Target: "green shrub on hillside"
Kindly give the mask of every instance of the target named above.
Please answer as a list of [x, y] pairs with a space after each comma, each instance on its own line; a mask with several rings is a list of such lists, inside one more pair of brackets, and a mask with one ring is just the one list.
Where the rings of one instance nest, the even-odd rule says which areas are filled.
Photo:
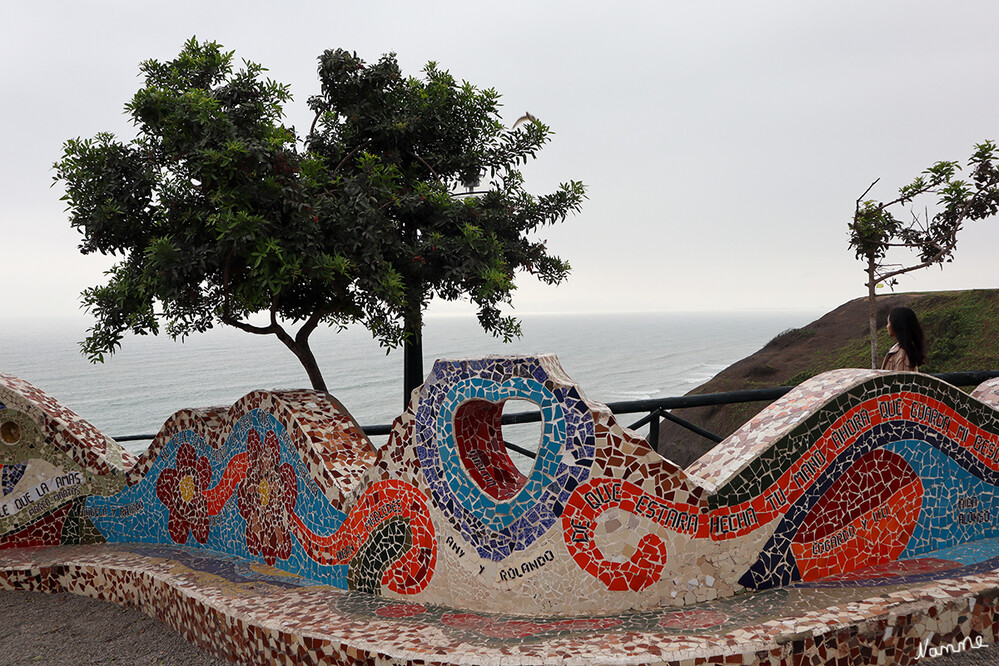
[[783, 349], [796, 342], [813, 337], [815, 334], [814, 330], [810, 330], [806, 328], [789, 328], [775, 336], [765, 345], [764, 349]]
[[[936, 373], [975, 370], [999, 370], [999, 292], [991, 289], [920, 295], [911, 305], [922, 323], [928, 346], [928, 358], [920, 370], [927, 373]], [[786, 385], [795, 385], [817, 374], [839, 368], [866, 368], [869, 361], [869, 342], [866, 334], [801, 359], [804, 367], [786, 378]], [[888, 307], [879, 309], [878, 348], [887, 351], [893, 343], [886, 330]], [[769, 343], [766, 347], [772, 346], [783, 333]]]

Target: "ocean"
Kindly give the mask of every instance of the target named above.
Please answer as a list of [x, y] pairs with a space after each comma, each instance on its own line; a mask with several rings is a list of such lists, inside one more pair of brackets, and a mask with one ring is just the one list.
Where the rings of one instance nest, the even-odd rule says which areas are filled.
[[[308, 379], [292, 354], [274, 336], [255, 336], [225, 327], [176, 342], [165, 336], [132, 336], [125, 339], [120, 350], [103, 364], [91, 364], [80, 354], [78, 342], [86, 335], [86, 321], [8, 321], [0, 329], [0, 372], [25, 378], [113, 437], [157, 432], [169, 415], [180, 408], [230, 404], [253, 389], [308, 388]], [[474, 316], [428, 316], [424, 332], [425, 371], [429, 373], [434, 359], [531, 353], [556, 353], [567, 373], [590, 399], [605, 402], [683, 395], [733, 363], [761, 348], [779, 332], [814, 321], [820, 312], [778, 311], [770, 312], [549, 315], [522, 316], [523, 337], [507, 345], [480, 330]], [[318, 329], [312, 336], [313, 347], [329, 387], [362, 425], [389, 424], [403, 409], [402, 350], [386, 353], [364, 328], [353, 327], [340, 331]], [[503, 427], [507, 439], [536, 450], [540, 423]], [[124, 442], [127, 449], [140, 454], [150, 442]], [[629, 424], [642, 415], [626, 415], [621, 420]], [[522, 411], [521, 405], [509, 405], [508, 412]], [[386, 438], [373, 438], [377, 446]]]

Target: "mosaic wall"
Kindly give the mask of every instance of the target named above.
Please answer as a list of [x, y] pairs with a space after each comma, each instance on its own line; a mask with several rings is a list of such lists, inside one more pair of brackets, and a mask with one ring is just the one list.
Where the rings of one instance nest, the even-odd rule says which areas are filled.
[[229, 408], [182, 411], [170, 418], [149, 449], [127, 473], [127, 487], [112, 496], [90, 498], [83, 513], [110, 542], [167, 543], [205, 549], [263, 563], [319, 583], [377, 593], [384, 588], [403, 595], [421, 591], [432, 577], [437, 547], [424, 496], [408, 482], [364, 473], [372, 471], [377, 452], [349, 414], [326, 396], [310, 391], [253, 392]]
[[83, 515], [87, 497], [113, 494], [125, 486], [125, 467], [134, 463], [134, 457], [74, 413], [28, 383], [15, 377], [0, 374], [0, 519], [0, 547], [10, 548], [99, 542], [104, 540], [93, 524]]
[[[620, 426], [605, 406], [588, 401], [552, 356], [439, 361], [394, 426], [387, 445], [376, 451], [344, 407], [329, 396], [310, 391], [252, 392], [231, 407], [183, 410], [169, 419], [146, 453], [137, 460], [55, 401], [20, 379], [0, 375], [0, 430], [3, 496], [0, 506], [0, 547], [108, 542], [172, 546], [226, 555], [320, 584], [469, 611], [580, 616], [624, 610], [682, 606], [775, 587], [857, 585], [866, 580], [925, 575], [959, 566], [988, 566], [995, 549], [967, 547], [999, 536], [995, 507], [999, 470], [999, 381], [983, 384], [971, 396], [923, 374], [841, 370], [815, 377], [773, 404], [685, 471], [662, 458], [636, 434]], [[504, 402], [527, 399], [544, 416], [536, 462], [526, 475], [514, 465], [502, 443], [501, 418]]]

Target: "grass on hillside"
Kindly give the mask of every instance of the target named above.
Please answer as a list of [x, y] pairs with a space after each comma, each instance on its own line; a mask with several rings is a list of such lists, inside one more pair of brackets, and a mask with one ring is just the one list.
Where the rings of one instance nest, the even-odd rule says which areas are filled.
[[[919, 370], [928, 373], [980, 370], [999, 370], [999, 290], [972, 290], [974, 291], [908, 294], [885, 298], [878, 315], [879, 354], [881, 359], [893, 343], [886, 332], [887, 311], [893, 305], [902, 302], [913, 308], [922, 322], [929, 349], [928, 359]], [[820, 320], [801, 328], [787, 330], [776, 336], [758, 353], [760, 357], [747, 368], [732, 367], [692, 393], [707, 393], [795, 385], [823, 372], [841, 368], [870, 368], [870, 348], [864, 318], [860, 321], [854, 319], [852, 325], [857, 334], [832, 343], [832, 347], [816, 344], [816, 335], [826, 336], [838, 323]], [[680, 415], [722, 436], [728, 435], [759, 412], [767, 402], [751, 402], [677, 411]], [[685, 433], [671, 437], [693, 437]], [[842, 330], [842, 319], [837, 326]]]
[[[993, 290], [975, 290], [962, 292], [947, 292], [922, 295], [912, 304], [924, 329], [929, 349], [928, 359], [919, 370], [928, 373], [999, 369], [999, 294]], [[780, 378], [783, 385], [796, 385], [813, 376], [837, 368], [868, 368], [870, 359], [870, 349], [868, 336], [853, 339], [838, 347], [826, 350], [806, 360], [807, 367], [788, 377]], [[879, 353], [882, 358], [893, 343], [886, 330], [887, 308], [883, 308], [877, 315]], [[809, 336], [808, 328], [785, 331], [767, 345], [782, 344], [786, 340], [799, 340]]]

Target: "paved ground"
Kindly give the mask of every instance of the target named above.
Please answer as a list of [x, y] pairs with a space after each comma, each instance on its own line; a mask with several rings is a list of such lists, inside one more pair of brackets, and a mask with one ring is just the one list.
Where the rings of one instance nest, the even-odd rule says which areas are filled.
[[113, 604], [68, 593], [55, 594], [1, 591], [0, 596], [0, 614], [3, 630], [0, 634], [0, 664], [23, 665], [69, 665], [120, 664], [178, 666], [208, 666], [226, 663], [191, 645], [160, 622], [136, 610], [122, 608]]

